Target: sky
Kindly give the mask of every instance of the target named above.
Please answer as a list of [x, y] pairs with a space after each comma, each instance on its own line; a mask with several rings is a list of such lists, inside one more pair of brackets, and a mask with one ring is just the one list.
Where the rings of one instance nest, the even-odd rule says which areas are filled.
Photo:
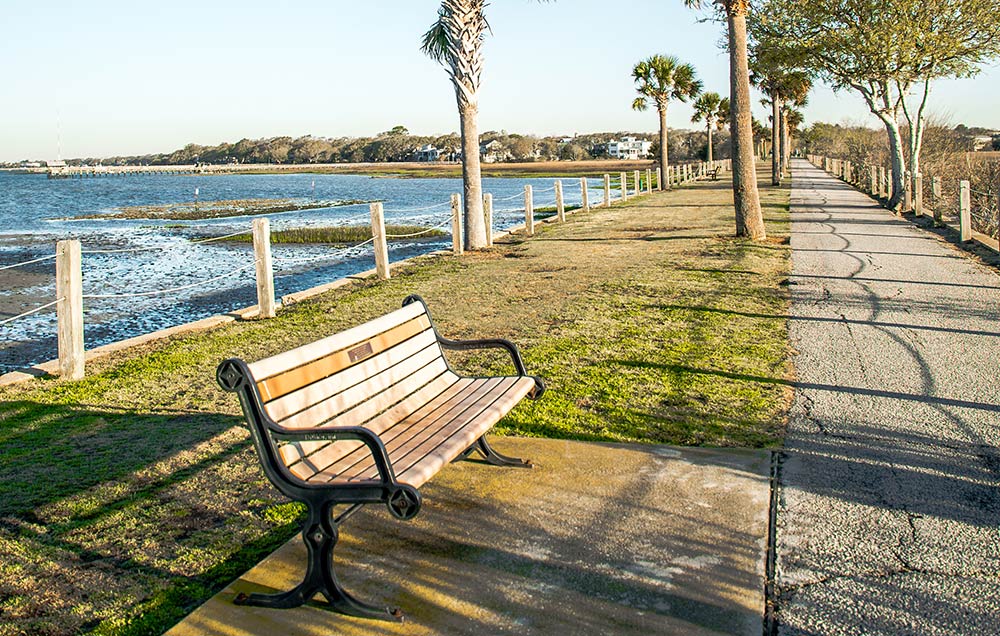
[[[443, 69], [419, 51], [420, 37], [435, 19], [437, 0], [288, 0], [282, 1], [177, 0], [161, 3], [109, 0], [0, 1], [0, 161], [108, 156], [169, 152], [188, 143], [208, 144], [279, 135], [370, 136], [402, 124], [415, 134], [441, 134], [459, 130], [454, 92]], [[529, 0], [496, 0], [486, 9], [492, 32], [485, 45], [486, 62], [480, 99], [480, 129], [543, 135], [612, 131], [655, 132], [657, 114], [630, 110], [635, 93], [630, 71], [635, 62], [656, 53], [674, 55], [694, 65], [707, 90], [728, 93], [728, 57], [720, 47], [722, 25], [704, 19], [709, 15], [685, 9], [681, 0], [560, 0], [543, 4]], [[951, 123], [1000, 128], [1000, 67], [994, 65], [975, 78], [937, 83], [929, 111]], [[860, 98], [820, 87], [811, 95], [805, 121], [876, 125]], [[670, 104], [667, 121], [672, 128], [694, 128], [689, 104]], [[756, 106], [758, 119], [766, 120], [763, 106]]]

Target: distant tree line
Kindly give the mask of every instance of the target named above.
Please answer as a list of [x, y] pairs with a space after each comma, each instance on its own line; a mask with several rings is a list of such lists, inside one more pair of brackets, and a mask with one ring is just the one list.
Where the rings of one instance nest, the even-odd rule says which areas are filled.
[[[412, 135], [404, 126], [397, 126], [373, 137], [319, 137], [310, 135], [296, 138], [285, 136], [257, 139], [245, 139], [232, 143], [223, 143], [213, 146], [190, 144], [172, 152], [132, 156], [97, 157], [68, 160], [70, 164], [140, 165], [225, 164], [300, 164], [416, 161], [420, 148], [430, 145], [438, 149], [442, 160], [459, 160], [462, 141], [457, 133], [433, 136]], [[577, 135], [570, 137], [542, 137], [497, 131], [488, 131], [480, 135], [480, 144], [495, 142], [491, 148], [501, 161], [516, 162], [599, 159], [608, 158], [608, 143], [629, 136], [653, 141], [652, 158], [658, 155], [657, 134], [620, 131]], [[704, 160], [707, 156], [707, 131], [672, 130], [668, 142], [670, 155], [683, 161]], [[729, 157], [729, 136], [725, 130], [712, 136], [715, 159]]]

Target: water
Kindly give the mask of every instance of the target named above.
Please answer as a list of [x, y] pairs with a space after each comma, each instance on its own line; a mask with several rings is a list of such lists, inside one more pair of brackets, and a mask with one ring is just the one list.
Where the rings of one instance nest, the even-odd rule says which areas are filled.
[[[80, 219], [120, 207], [193, 201], [196, 187], [199, 201], [265, 198], [315, 200], [383, 200], [387, 224], [440, 225], [450, 233], [450, 194], [461, 191], [461, 179], [372, 178], [367, 176], [304, 174], [190, 176], [161, 175], [49, 180], [43, 175], [0, 174], [0, 266], [53, 254], [56, 240], [76, 238], [82, 242], [84, 295], [129, 296], [85, 299], [85, 343], [89, 348], [256, 304], [252, 246], [225, 242], [197, 244], [192, 238], [250, 231], [249, 216], [179, 223], [159, 220]], [[273, 245], [276, 293], [278, 297], [374, 267], [371, 245], [343, 251], [325, 246]], [[0, 373], [56, 357], [56, 318], [51, 309], [0, 326]], [[49, 261], [0, 272], [0, 321], [55, 299], [54, 263]], [[523, 223], [523, 187], [530, 183], [535, 190], [535, 208], [554, 204], [553, 179], [484, 179], [484, 191], [494, 194], [494, 231]], [[269, 215], [272, 229], [369, 223], [368, 204]], [[451, 237], [389, 242], [390, 262], [450, 246]], [[566, 205], [579, 204], [581, 197], [577, 179], [564, 179]], [[192, 287], [164, 294], [151, 293], [188, 286]], [[600, 190], [590, 192], [591, 201], [599, 200]]]

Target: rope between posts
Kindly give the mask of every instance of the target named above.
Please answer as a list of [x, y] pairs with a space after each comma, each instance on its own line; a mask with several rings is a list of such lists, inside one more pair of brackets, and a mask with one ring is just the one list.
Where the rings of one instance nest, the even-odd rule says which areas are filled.
[[393, 238], [397, 239], [414, 237], [426, 234], [446, 226], [452, 222], [451, 217], [439, 224], [414, 233], [404, 234], [385, 234], [386, 238]]
[[238, 274], [256, 267], [256, 260], [254, 263], [234, 270], [222, 275], [205, 280], [190, 284], [162, 290], [156, 290], [143, 292], [112, 294], [84, 294], [82, 298], [89, 299], [101, 299], [124, 298], [147, 297], [176, 292], [191, 289], [209, 284]]
[[0, 267], [0, 271], [11, 269], [28, 265], [56, 258], [55, 254], [46, 256], [15, 264]]
[[507, 197], [499, 198], [495, 198], [494, 201], [495, 203], [498, 202], [511, 200], [517, 198], [523, 198], [525, 192], [519, 192]]
[[19, 319], [39, 312], [45, 309], [53, 306], [65, 299], [61, 298], [45, 304], [7, 319], [0, 321], [0, 325], [5, 325]]
[[415, 208], [410, 208], [399, 210], [385, 210], [384, 212], [385, 214], [396, 213], [406, 213], [417, 212], [435, 209], [450, 206], [452, 202], [448, 201], [443, 203], [427, 206]]
[[[82, 250], [81, 254], [105, 254], [128, 253], [135, 253], [149, 251], [178, 249], [186, 244], [183, 243], [174, 245], [163, 245], [135, 248], [107, 249]], [[248, 232], [244, 230], [221, 236], [189, 241], [187, 244], [203, 244], [247, 234]]]
[[275, 259], [276, 263], [284, 265], [291, 264], [299, 264], [322, 261], [340, 257], [342, 255], [374, 242], [375, 238], [373, 237], [361, 243], [340, 249], [333, 253], [310, 257], [306, 257], [294, 259]]

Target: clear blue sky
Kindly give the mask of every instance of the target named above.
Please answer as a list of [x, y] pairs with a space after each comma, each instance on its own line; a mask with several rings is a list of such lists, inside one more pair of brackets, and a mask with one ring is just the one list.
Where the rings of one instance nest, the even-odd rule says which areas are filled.
[[[156, 3], [111, 0], [20, 2], [6, 0], [0, 30], [0, 161], [55, 157], [60, 135], [63, 158], [170, 151], [188, 142], [208, 144], [275, 135], [368, 136], [401, 124], [420, 135], [455, 131], [458, 127], [453, 92], [443, 70], [418, 52], [419, 37], [435, 18], [435, 0], [322, 1], [184, 0]], [[673, 54], [695, 65], [708, 90], [727, 93], [727, 58], [719, 46], [721, 25], [698, 21], [705, 16], [685, 9], [680, 0], [565, 0], [542, 4], [529, 0], [495, 0], [487, 11], [493, 30], [486, 46], [486, 68], [481, 96], [481, 128], [543, 134], [624, 130], [655, 131], [656, 115], [629, 110], [634, 94], [629, 72], [635, 61], [654, 53]], [[934, 95], [932, 109], [955, 123], [1000, 127], [1000, 69], [994, 66], [975, 79], [941, 83]], [[807, 121], [872, 123], [859, 98], [817, 90], [806, 112]], [[674, 105], [668, 113], [671, 127], [693, 127], [687, 105]]]

